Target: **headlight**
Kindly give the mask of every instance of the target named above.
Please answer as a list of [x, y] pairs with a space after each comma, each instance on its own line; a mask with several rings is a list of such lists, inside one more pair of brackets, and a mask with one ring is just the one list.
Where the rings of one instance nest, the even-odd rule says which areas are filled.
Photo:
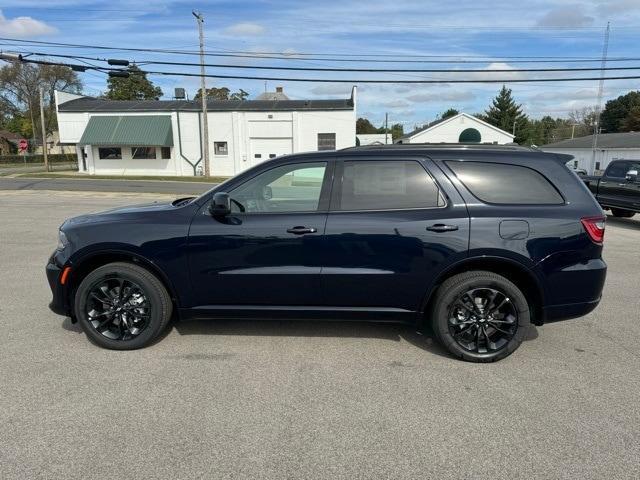
[[57, 250], [63, 250], [68, 244], [69, 246], [69, 242], [65, 234], [62, 230], [59, 230]]

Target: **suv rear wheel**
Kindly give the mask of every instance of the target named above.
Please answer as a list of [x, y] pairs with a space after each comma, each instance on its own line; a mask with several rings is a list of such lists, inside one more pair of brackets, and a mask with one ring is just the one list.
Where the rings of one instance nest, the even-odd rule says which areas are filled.
[[636, 212], [632, 211], [614, 208], [612, 208], [611, 211], [613, 215], [613, 216], [621, 218], [629, 218], [634, 216]]
[[432, 327], [439, 341], [453, 354], [465, 360], [475, 362], [490, 362], [499, 360], [509, 355], [519, 347], [530, 325], [530, 312], [528, 303], [521, 290], [514, 284], [501, 275], [486, 271], [471, 271], [455, 275], [448, 279], [438, 288], [431, 312]]
[[149, 345], [168, 325], [172, 311], [172, 303], [167, 291], [158, 278], [147, 270], [135, 264], [117, 262], [98, 267], [86, 276], [80, 284], [75, 296], [74, 306], [75, 314], [87, 336], [100, 346], [108, 349], [125, 350], [136, 349]]

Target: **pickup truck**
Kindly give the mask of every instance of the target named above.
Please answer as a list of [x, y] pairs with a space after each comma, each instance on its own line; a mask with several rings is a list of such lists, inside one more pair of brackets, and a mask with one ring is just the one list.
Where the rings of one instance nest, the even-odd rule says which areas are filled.
[[581, 177], [603, 209], [610, 210], [615, 217], [630, 218], [636, 213], [640, 213], [640, 160], [614, 160], [608, 166], [602, 176], [585, 176]]

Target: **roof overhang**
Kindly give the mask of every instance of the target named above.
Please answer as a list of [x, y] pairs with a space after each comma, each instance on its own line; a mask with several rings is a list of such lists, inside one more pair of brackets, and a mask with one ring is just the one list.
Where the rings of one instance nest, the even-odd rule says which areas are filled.
[[82, 145], [109, 146], [173, 146], [173, 135], [170, 115], [137, 115], [133, 116], [125, 115], [123, 116], [91, 116], [83, 134], [78, 143]]

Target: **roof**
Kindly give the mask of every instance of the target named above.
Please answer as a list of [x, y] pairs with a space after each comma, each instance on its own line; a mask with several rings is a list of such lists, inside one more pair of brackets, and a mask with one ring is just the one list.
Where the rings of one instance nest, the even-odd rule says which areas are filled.
[[78, 143], [82, 145], [112, 146], [127, 145], [152, 146], [173, 146], [173, 136], [171, 124], [171, 117], [167, 115], [141, 115], [137, 116], [92, 116], [89, 120], [81, 139]]
[[5, 130], [0, 130], [0, 138], [3, 138], [10, 142], [15, 143], [20, 142], [18, 141], [25, 137], [22, 137], [21, 135]]
[[[185, 111], [201, 111], [201, 101], [187, 100], [134, 100], [130, 101], [98, 99], [91, 97], [83, 97], [58, 104], [58, 112], [112, 112], [116, 113], [133, 112], [162, 112]], [[353, 99], [323, 100], [208, 100], [207, 105], [208, 111], [271, 111], [322, 110], [354, 110], [354, 104]]]
[[264, 92], [257, 97], [256, 96], [256, 100], [275, 100], [280, 101], [285, 100], [289, 100], [289, 97], [281, 91], [276, 91], [274, 92]]
[[[598, 134], [597, 143], [598, 148], [640, 148], [640, 132], [626, 132], [622, 133], [618, 133]], [[593, 142], [593, 135], [579, 137], [552, 143], [539, 147], [542, 148], [556, 148], [560, 149], [565, 148], [569, 149], [582, 148], [592, 148]]]
[[427, 131], [436, 127], [454, 120], [463, 116], [466, 118], [470, 119], [484, 125], [485, 126], [498, 131], [514, 139], [514, 135], [484, 121], [476, 117], [463, 112], [458, 114], [444, 119], [440, 119], [430, 123], [407, 134], [403, 136], [398, 139], [399, 140], [410, 138], [420, 133]]

